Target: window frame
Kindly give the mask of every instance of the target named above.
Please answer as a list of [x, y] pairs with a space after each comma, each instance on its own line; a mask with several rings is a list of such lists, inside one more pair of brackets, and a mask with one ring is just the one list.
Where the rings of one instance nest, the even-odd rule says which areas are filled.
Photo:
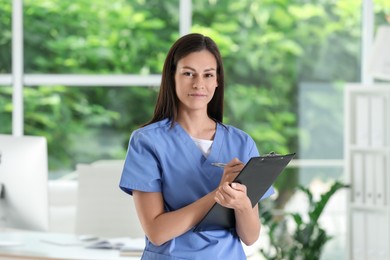
[[[21, 137], [24, 133], [24, 107], [23, 88], [28, 86], [43, 85], [49, 86], [54, 85], [62, 85], [67, 87], [78, 86], [95, 86], [108, 87], [119, 86], [128, 87], [135, 86], [158, 87], [161, 79], [161, 74], [145, 75], [132, 74], [126, 75], [94, 75], [72, 74], [24, 74], [23, 67], [24, 62], [23, 51], [23, 0], [12, 0], [12, 74], [0, 74], [0, 85], [9, 85], [13, 87], [12, 102], [13, 106], [12, 119], [12, 135]], [[370, 58], [370, 51], [374, 36], [374, 5], [373, 0], [362, 0], [362, 57], [361, 82], [367, 85], [373, 82], [373, 78], [368, 73], [366, 67]], [[180, 35], [184, 35], [190, 32], [192, 24], [192, 0], [180, 0], [179, 17], [179, 31]], [[339, 167], [343, 167], [343, 160], [326, 160], [294, 159], [289, 167], [305, 167], [310, 166], [327, 167], [332, 166]]]

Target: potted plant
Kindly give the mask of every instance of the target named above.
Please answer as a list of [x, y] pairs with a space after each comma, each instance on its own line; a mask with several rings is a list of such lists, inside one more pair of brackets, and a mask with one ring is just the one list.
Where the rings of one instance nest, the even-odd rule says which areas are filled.
[[[322, 227], [318, 221], [325, 207], [329, 200], [340, 188], [350, 187], [336, 180], [326, 193], [322, 194], [319, 200], [314, 200], [312, 191], [300, 185], [298, 189], [304, 193], [308, 199], [309, 205], [308, 212], [304, 214], [295, 212], [291, 213], [276, 214], [271, 209], [262, 209], [261, 216], [263, 224], [269, 228], [268, 234], [269, 238], [270, 246], [267, 250], [263, 249], [259, 250], [266, 259], [272, 260], [287, 259], [295, 260], [300, 259], [320, 259], [324, 246], [332, 237], [327, 234], [326, 230]], [[292, 231], [288, 229], [288, 221], [292, 221], [294, 225]]]

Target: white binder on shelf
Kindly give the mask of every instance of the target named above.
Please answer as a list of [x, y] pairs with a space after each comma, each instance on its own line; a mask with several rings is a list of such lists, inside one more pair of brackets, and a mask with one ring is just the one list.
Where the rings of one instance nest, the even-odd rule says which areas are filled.
[[386, 196], [387, 196], [386, 189], [386, 174], [387, 176], [386, 169], [386, 163], [385, 156], [381, 154], [376, 154], [374, 158], [374, 163], [375, 169], [373, 173], [373, 177], [375, 181], [375, 204], [378, 206], [383, 206], [387, 205]]
[[389, 222], [385, 213], [379, 213], [377, 218], [376, 221], [378, 227], [377, 232], [378, 232], [376, 237], [380, 239], [377, 239], [377, 248], [376, 252], [377, 254], [377, 258], [375, 259], [389, 259], [390, 255], [389, 245], [390, 241], [389, 228]]
[[362, 259], [362, 257], [365, 253], [366, 239], [365, 233], [366, 235], [365, 226], [365, 213], [361, 211], [357, 211], [351, 215], [352, 221], [351, 228], [354, 235], [351, 239], [351, 246], [352, 252], [351, 259]]
[[366, 146], [370, 145], [370, 110], [370, 101], [368, 96], [364, 95], [356, 95], [355, 103], [356, 107], [355, 112], [355, 124], [356, 122], [355, 129], [355, 144], [358, 146]]
[[364, 191], [364, 203], [368, 206], [373, 206], [375, 203], [375, 181], [373, 177], [375, 173], [375, 160], [374, 162], [375, 157], [374, 154], [365, 154], [364, 163], [364, 186], [365, 184]]
[[386, 145], [385, 134], [386, 133], [385, 124], [386, 123], [385, 118], [386, 109], [385, 98], [384, 96], [377, 95], [373, 95], [372, 97], [371, 95], [370, 106], [370, 115], [371, 129], [370, 133], [371, 141], [370, 139], [371, 146], [376, 147], [383, 147]]
[[363, 155], [360, 153], [354, 153], [352, 157], [352, 181], [353, 199], [354, 203], [359, 204], [363, 204], [364, 200], [364, 182]]
[[[370, 260], [373, 259], [389, 259], [388, 256], [389, 248], [388, 244], [389, 242], [387, 214], [382, 212], [378, 212], [372, 211], [374, 212], [366, 212], [366, 230], [365, 228], [366, 234], [366, 259]], [[355, 259], [360, 259], [359, 257]]]

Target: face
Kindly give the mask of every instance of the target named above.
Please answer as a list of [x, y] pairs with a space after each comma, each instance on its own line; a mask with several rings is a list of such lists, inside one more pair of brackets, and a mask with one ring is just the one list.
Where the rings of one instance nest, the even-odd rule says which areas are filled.
[[217, 79], [217, 63], [215, 58], [212, 53], [206, 50], [191, 53], [178, 61], [175, 77], [176, 89], [176, 93], [180, 102], [179, 109], [194, 110], [204, 110], [207, 114], [207, 105], [213, 97], [216, 88], [218, 84]]

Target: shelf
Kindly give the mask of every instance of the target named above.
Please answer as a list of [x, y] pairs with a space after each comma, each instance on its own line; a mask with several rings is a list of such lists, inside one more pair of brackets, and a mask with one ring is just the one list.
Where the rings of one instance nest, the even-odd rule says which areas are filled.
[[345, 168], [346, 178], [351, 185], [347, 207], [349, 212], [348, 217], [348, 260], [359, 259], [363, 260], [380, 259], [389, 259], [390, 253], [390, 85], [366, 85], [350, 84], [345, 87], [344, 117], [345, 123], [345, 141], [344, 145], [345, 155]]
[[390, 207], [388, 206], [371, 206], [359, 204], [355, 204], [351, 203], [349, 207], [352, 210], [372, 211], [379, 212], [390, 213]]
[[349, 145], [349, 147], [345, 147], [351, 152], [364, 152], [381, 153], [386, 153], [390, 152], [390, 148], [389, 146], [383, 147], [366, 147], [354, 145]]

